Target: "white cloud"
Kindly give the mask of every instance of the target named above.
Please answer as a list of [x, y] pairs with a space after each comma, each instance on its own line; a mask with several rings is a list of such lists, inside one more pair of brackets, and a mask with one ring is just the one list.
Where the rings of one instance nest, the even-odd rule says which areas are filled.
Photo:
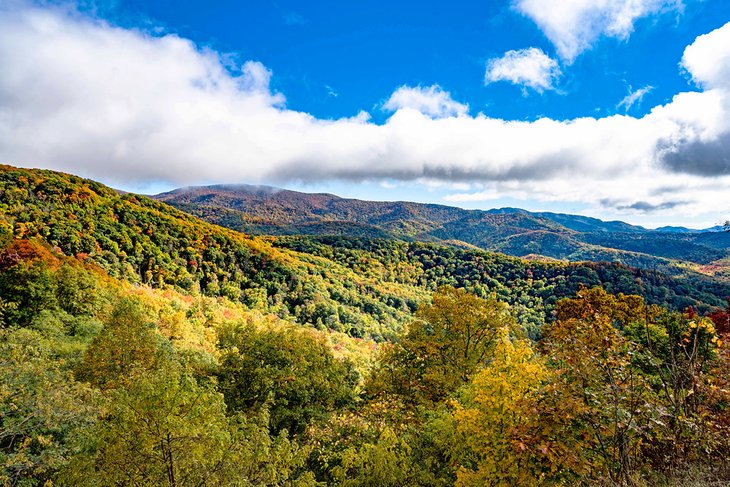
[[715, 88], [730, 88], [730, 39], [730, 23], [707, 34], [699, 36], [692, 44], [685, 49], [681, 63], [682, 67], [690, 74], [694, 82], [701, 87], [710, 89]]
[[576, 56], [588, 49], [602, 36], [627, 39], [633, 31], [636, 20], [646, 16], [669, 10], [682, 10], [682, 0], [514, 0], [514, 6], [518, 11], [531, 18], [555, 46], [561, 58], [568, 63], [572, 62]]
[[383, 106], [384, 109], [394, 112], [403, 109], [410, 109], [415, 110], [425, 115], [435, 118], [439, 118], [465, 115], [468, 111], [468, 105], [457, 102], [452, 99], [450, 94], [437, 85], [433, 85], [428, 87], [415, 87], [401, 86], [393, 93]]
[[517, 85], [531, 88], [539, 92], [546, 90], [554, 89], [554, 83], [562, 75], [557, 62], [549, 57], [540, 49], [532, 47], [520, 50], [511, 50], [505, 53], [503, 57], [491, 59], [487, 64], [485, 79], [485, 84], [501, 81], [507, 81]]
[[231, 73], [227, 57], [174, 35], [154, 36], [142, 31], [124, 29], [65, 10], [22, 7], [0, 11], [0, 162], [62, 170], [126, 186], [152, 181], [181, 185], [209, 182], [309, 181], [340, 180], [411, 181], [425, 184], [444, 183], [463, 193], [471, 187], [489, 199], [496, 194], [532, 200], [573, 202], [625, 211], [653, 211], [660, 214], [693, 215], [730, 207], [730, 93], [730, 24], [698, 39], [685, 52], [682, 64], [703, 91], [677, 94], [672, 101], [639, 118], [624, 115], [566, 120], [507, 121], [480, 114], [471, 116], [440, 87], [399, 88], [385, 104], [394, 111], [382, 125], [372, 122], [365, 111], [347, 119], [325, 120], [285, 107], [283, 96], [269, 89], [270, 71], [260, 63], [248, 62]]
[[[268, 94], [272, 72], [261, 63], [256, 61], [246, 61], [241, 68], [240, 84], [242, 89], [245, 91]], [[276, 95], [276, 103], [284, 103], [285, 100], [283, 95]]]
[[627, 113], [634, 105], [640, 105], [644, 97], [653, 90], [653, 86], [646, 86], [633, 91], [629, 86], [629, 93], [617, 104], [617, 108], [623, 107]]

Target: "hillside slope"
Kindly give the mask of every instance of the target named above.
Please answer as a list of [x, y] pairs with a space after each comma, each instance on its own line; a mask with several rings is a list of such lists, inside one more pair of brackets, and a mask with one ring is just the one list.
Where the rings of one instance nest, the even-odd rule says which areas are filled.
[[[466, 287], [481, 295], [497, 293], [513, 306], [521, 321], [537, 328], [550, 317], [554, 300], [574, 294], [580, 285], [603, 285], [614, 292], [640, 293], [650, 302], [677, 309], [692, 306], [703, 312], [723, 305], [723, 298], [730, 293], [730, 286], [707, 279], [684, 280], [614, 264], [570, 264], [563, 262], [533, 262], [479, 250], [459, 249], [443, 245], [399, 242], [391, 239], [345, 238], [314, 240], [306, 237], [274, 239], [249, 236], [199, 220], [164, 203], [134, 194], [121, 194], [96, 182], [57, 172], [0, 166], [0, 227], [6, 255], [19, 242], [31, 240], [43, 243], [55, 252], [99, 265], [114, 277], [159, 288], [171, 287], [189, 294], [224, 296], [249, 306], [303, 324], [346, 332], [354, 336], [386, 337], [402, 327], [418, 304], [440, 285], [449, 284]], [[436, 207], [432, 212], [444, 215], [450, 211]]]
[[18, 239], [41, 239], [61, 253], [96, 263], [114, 277], [162, 288], [170, 286], [187, 293], [225, 296], [254, 308], [276, 313], [283, 318], [348, 332], [354, 335], [369, 333], [376, 335], [397, 329], [426, 295], [425, 289], [405, 285], [393, 286], [364, 279], [341, 266], [323, 259], [273, 247], [265, 239], [248, 237], [240, 233], [207, 223], [165, 204], [135, 194], [121, 194], [96, 182], [52, 171], [16, 169], [9, 166], [0, 166], [0, 233]]
[[342, 236], [396, 238], [408, 241], [461, 242], [487, 250], [492, 250], [515, 256], [541, 256], [572, 261], [609, 261], [681, 276], [691, 271], [718, 274], [726, 267], [724, 259], [730, 256], [730, 233], [713, 231], [703, 232], [669, 232], [655, 231], [617, 221], [607, 222], [588, 217], [547, 212], [535, 213], [513, 208], [484, 211], [463, 209], [439, 205], [404, 202], [380, 202], [341, 198], [330, 194], [309, 194], [264, 186], [221, 185], [217, 186], [183, 188], [154, 197], [210, 222], [248, 233], [260, 235], [338, 235]]

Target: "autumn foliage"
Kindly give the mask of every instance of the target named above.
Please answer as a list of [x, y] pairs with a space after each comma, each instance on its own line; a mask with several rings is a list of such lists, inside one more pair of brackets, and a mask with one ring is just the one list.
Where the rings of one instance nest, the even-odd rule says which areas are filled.
[[52, 485], [373, 486], [651, 485], [726, 484], [730, 479], [730, 389], [727, 309], [709, 308], [721, 301], [711, 287], [700, 290], [712, 301], [692, 295], [700, 289], [672, 280], [648, 282], [623, 266], [532, 263], [496, 255], [410, 242], [327, 239], [254, 239], [209, 225], [139, 196], [120, 195], [98, 184], [63, 174], [0, 168], [0, 484], [10, 486]]

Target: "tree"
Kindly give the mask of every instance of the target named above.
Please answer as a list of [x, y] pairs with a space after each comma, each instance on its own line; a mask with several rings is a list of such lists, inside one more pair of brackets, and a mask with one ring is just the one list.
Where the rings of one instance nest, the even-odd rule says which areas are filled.
[[718, 333], [724, 333], [722, 334], [730, 333], [730, 296], [726, 300], [726, 305], [725, 309], [717, 310], [709, 314], [708, 316], [713, 322]]
[[137, 297], [125, 297], [120, 300], [102, 330], [86, 351], [79, 372], [79, 377], [104, 390], [123, 386], [133, 378], [135, 374], [161, 367], [164, 362], [168, 360], [172, 351], [169, 344], [157, 331], [143, 302]]
[[424, 434], [424, 425], [413, 427], [405, 421], [402, 406], [394, 401], [376, 401], [366, 403], [356, 410], [345, 410], [335, 413], [325, 422], [318, 423], [307, 430], [307, 444], [312, 446], [308, 465], [324, 485], [369, 486], [390, 486], [417, 485], [443, 487], [453, 484], [453, 477], [445, 481], [434, 474], [435, 467], [431, 459], [421, 455], [419, 440]]
[[633, 359], [638, 353], [638, 346], [626, 338], [617, 327], [623, 327], [648, 313], [639, 297], [627, 296], [612, 297], [601, 288], [584, 289], [579, 291], [576, 298], [563, 300], [556, 306], [558, 321], [546, 328], [544, 346], [546, 356], [555, 373], [543, 396], [540, 442], [552, 437], [560, 439], [544, 447], [545, 455], [552, 461], [563, 461], [577, 473], [585, 473], [599, 477], [606, 476], [614, 483], [632, 485], [643, 460], [641, 446], [649, 437], [649, 430], [656, 415], [654, 396], [650, 383]]
[[548, 374], [547, 369], [525, 340], [510, 341], [508, 329], [502, 328], [499, 332], [492, 359], [489, 364], [477, 373], [461, 394], [452, 416], [456, 424], [456, 436], [453, 441], [452, 458], [458, 465], [456, 486], [503, 485], [535, 485], [541, 482], [541, 469], [534, 463], [532, 454], [518, 438], [517, 433], [521, 430], [535, 424], [534, 409], [538, 393]]
[[265, 408], [269, 411], [271, 431], [277, 434], [285, 429], [292, 435], [301, 433], [310, 422], [322, 419], [330, 412], [352, 403], [354, 399], [354, 388], [359, 379], [351, 363], [335, 358], [329, 345], [311, 330], [288, 326], [266, 328], [243, 324], [227, 327], [219, 335], [221, 354], [218, 372], [219, 388], [224, 394], [229, 408], [233, 411], [239, 411], [253, 414]]
[[[110, 391], [106, 413], [93, 432], [82, 440], [83, 451], [62, 475], [62, 480], [75, 485], [114, 485], [219, 486], [223, 485], [268, 486], [296, 480], [305, 457], [304, 452], [285, 438], [270, 439], [265, 425], [241, 417], [227, 418], [223, 397], [210, 386], [200, 385], [191, 377], [173, 367], [162, 370], [152, 370], [135, 376], [128, 387]], [[311, 476], [305, 473], [299, 480], [299, 485], [311, 484]]]
[[339, 464], [331, 468], [332, 483], [345, 487], [396, 487], [411, 484], [410, 474], [412, 469], [410, 455], [410, 447], [406, 441], [386, 426], [373, 441], [359, 445], [346, 448], [339, 456]]
[[658, 468], [674, 468], [704, 455], [713, 440], [710, 433], [712, 418], [702, 412], [705, 399], [709, 365], [715, 360], [717, 347], [720, 343], [713, 322], [708, 318], [701, 318], [690, 310], [685, 313], [663, 311], [655, 320], [647, 322], [637, 322], [626, 328], [626, 335], [641, 347], [635, 357], [635, 361], [653, 382], [658, 420], [652, 432], [653, 438], [644, 451]]
[[73, 315], [90, 315], [95, 312], [104, 294], [97, 281], [92, 274], [78, 267], [75, 268], [65, 262], [55, 273], [57, 300], [60, 308]]
[[36, 315], [45, 309], [53, 310], [58, 308], [56, 297], [56, 283], [53, 278], [51, 270], [45, 262], [39, 260], [35, 262], [22, 261], [16, 265], [0, 273], [0, 295], [6, 304], [3, 311], [4, 319], [7, 325], [22, 326], [27, 326]]
[[490, 358], [498, 330], [506, 327], [511, 330], [516, 330], [516, 324], [506, 305], [491, 297], [486, 299], [480, 298], [462, 289], [442, 287], [433, 296], [433, 302], [418, 309], [414, 320], [403, 337], [393, 345], [384, 347], [368, 389], [373, 393], [385, 392], [401, 395], [412, 404], [435, 403], [444, 399], [470, 380], [471, 376]]
[[28, 329], [0, 330], [0, 484], [16, 486], [42, 485], [53, 480], [57, 472], [69, 462], [74, 453], [71, 439], [92, 427], [98, 414], [98, 394], [86, 385], [76, 382], [69, 370], [62, 369], [62, 362], [57, 359], [51, 343], [38, 331]]

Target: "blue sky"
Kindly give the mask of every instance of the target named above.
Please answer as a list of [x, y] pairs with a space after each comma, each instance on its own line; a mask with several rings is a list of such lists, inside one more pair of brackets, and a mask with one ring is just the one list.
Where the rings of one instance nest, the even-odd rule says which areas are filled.
[[480, 208], [519, 206], [529, 209], [574, 212], [648, 225], [681, 224], [697, 227], [718, 223], [730, 213], [730, 197], [724, 196], [730, 174], [730, 103], [728, 99], [730, 4], [721, 0], [519, 0], [474, 2], [196, 1], [31, 2], [10, 0], [0, 3], [0, 69], [19, 71], [0, 84], [0, 121], [6, 125], [0, 139], [0, 158], [4, 163], [67, 170], [126, 189], [149, 192], [185, 185], [224, 182], [253, 182], [374, 199], [405, 199]]
[[603, 38], [565, 70], [565, 76], [558, 84], [559, 90], [523, 96], [520, 87], [507, 83], [483, 84], [487, 61], [510, 50], [536, 47], [556, 58], [555, 48], [533, 21], [515, 9], [513, 2], [492, 0], [447, 2], [399, 1], [344, 2], [340, 1], [179, 1], [159, 0], [153, 1], [121, 1], [104, 13], [131, 27], [147, 22], [220, 51], [234, 53], [242, 60], [256, 59], [273, 71], [272, 87], [286, 95], [288, 107], [324, 118], [348, 117], [368, 109], [376, 122], [382, 122], [388, 114], [378, 109], [396, 86], [440, 85], [459, 101], [468, 102], [473, 113], [481, 111], [497, 118], [531, 120], [543, 116], [560, 119], [625, 112], [617, 104], [633, 89], [650, 86], [654, 89], [628, 111], [640, 116], [657, 104], [669, 102], [673, 95], [692, 87], [677, 65], [685, 48], [697, 37], [720, 27], [730, 20], [730, 4], [721, 0], [689, 1], [682, 10], [638, 18], [629, 39]]

